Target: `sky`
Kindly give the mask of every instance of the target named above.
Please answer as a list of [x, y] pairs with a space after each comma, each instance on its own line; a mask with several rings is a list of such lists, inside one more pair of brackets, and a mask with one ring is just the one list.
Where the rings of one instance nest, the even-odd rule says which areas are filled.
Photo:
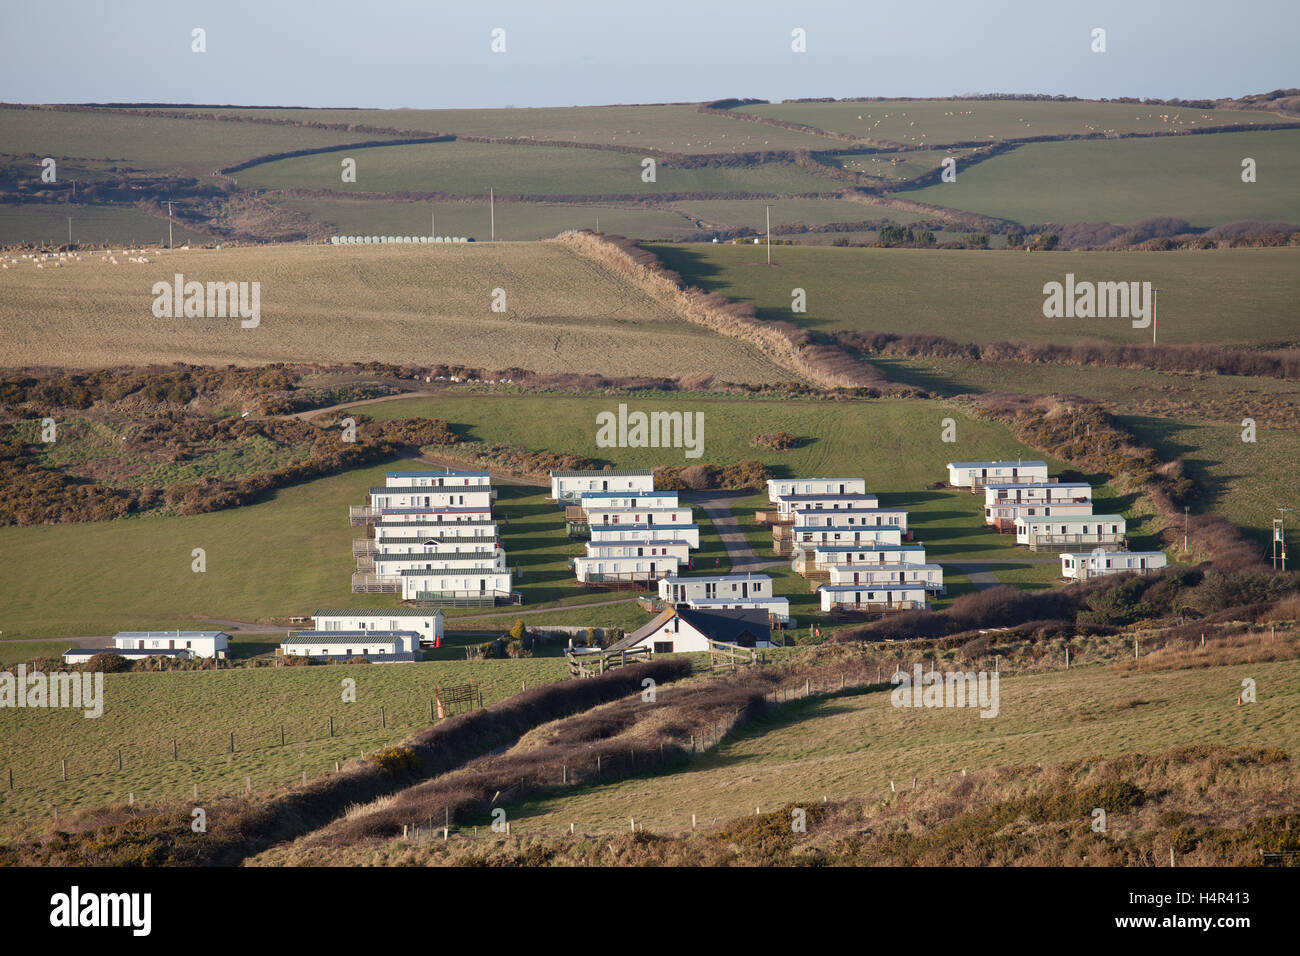
[[[323, 107], [444, 108], [525, 107], [702, 101], [726, 97], [763, 98], [960, 95], [970, 93], [1040, 93], [1082, 97], [1219, 98], [1300, 86], [1300, 0], [1093, 0], [963, 0], [815, 2], [676, 0], [532, 0], [528, 2], [373, 0], [187, 2], [183, 0], [0, 0], [0, 100], [7, 102], [144, 102]], [[206, 53], [192, 51], [192, 30], [206, 31]], [[807, 52], [792, 51], [793, 30], [805, 30]], [[1092, 51], [1095, 28], [1105, 29], [1106, 52]], [[491, 50], [495, 29], [504, 30], [504, 53]]]

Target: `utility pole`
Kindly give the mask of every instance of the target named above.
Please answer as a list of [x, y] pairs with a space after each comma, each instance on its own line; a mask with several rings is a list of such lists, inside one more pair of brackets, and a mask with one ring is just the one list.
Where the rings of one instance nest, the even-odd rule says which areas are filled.
[[168, 246], [169, 249], [173, 247], [172, 218], [172, 209], [173, 201], [169, 200], [167, 202], [168, 207], [169, 219]]
[[436, 216], [435, 212], [431, 208], [431, 238], [436, 236]]
[[1280, 543], [1281, 570], [1285, 572], [1286, 566], [1285, 523], [1285, 514], [1296, 509], [1279, 507], [1276, 509], [1281, 513], [1281, 517], [1274, 520], [1274, 538], [1273, 542], [1274, 558], [1274, 568], [1277, 569], [1277, 559]]
[[771, 244], [770, 221], [770, 205], [766, 205], [766, 235], [767, 257], [767, 265], [771, 266]]
[[72, 242], [72, 218], [70, 215], [68, 218], [68, 242], [70, 246]]
[[490, 232], [491, 240], [494, 241], [495, 237], [494, 203], [494, 189], [490, 187]]
[[1189, 516], [1189, 506], [1185, 505], [1184, 509], [1185, 513], [1184, 553], [1188, 552], [1188, 538]]

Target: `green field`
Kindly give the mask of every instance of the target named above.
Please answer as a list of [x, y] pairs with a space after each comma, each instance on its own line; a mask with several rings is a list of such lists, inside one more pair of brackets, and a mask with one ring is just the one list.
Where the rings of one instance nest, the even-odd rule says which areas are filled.
[[[833, 193], [839, 184], [791, 164], [770, 163], [752, 167], [674, 167], [660, 160], [653, 183], [642, 182], [642, 157], [612, 151], [455, 141], [401, 146], [384, 146], [277, 160], [239, 171], [235, 176], [241, 185], [275, 189], [329, 189], [343, 193], [430, 192], [469, 196], [485, 196], [491, 186], [502, 196], [622, 195], [649, 196], [672, 193], [727, 193], [741, 191], [772, 194]], [[341, 183], [341, 161], [349, 156], [356, 160], [356, 183]]]
[[[164, 245], [168, 242], [168, 224], [166, 219], [154, 216], [139, 208], [128, 206], [93, 206], [58, 204], [0, 204], [0, 244], [19, 243], [37, 243], [60, 244], [68, 241], [68, 217], [72, 217], [72, 235], [74, 243], [103, 243], [127, 245], [149, 244]], [[211, 242], [213, 237], [189, 229], [178, 223], [172, 223], [172, 240], [176, 244]]]
[[959, 160], [971, 150], [967, 149], [936, 149], [932, 150], [912, 150], [867, 155], [846, 153], [832, 154], [828, 159], [831, 164], [847, 171], [888, 180], [902, 180], [911, 179], [940, 167], [945, 158], [952, 157]]
[[307, 122], [359, 124], [428, 133], [451, 134], [629, 146], [678, 153], [725, 153], [787, 149], [826, 149], [835, 142], [819, 135], [753, 124], [730, 117], [700, 113], [693, 104], [574, 107], [422, 110], [290, 109], [188, 109], [193, 114], [248, 116]]
[[835, 199], [787, 199], [768, 202], [760, 200], [704, 200], [674, 203], [672, 207], [715, 228], [741, 227], [763, 232], [767, 223], [767, 208], [771, 208], [771, 226], [775, 230], [782, 226], [801, 225], [815, 226], [833, 223], [887, 220], [899, 223], [907, 223], [922, 218], [921, 214], [889, 207]]
[[[694, 757], [684, 771], [642, 774], [609, 783], [584, 786], [569, 794], [550, 793], [506, 807], [519, 833], [567, 830], [570, 823], [589, 833], [626, 829], [630, 817], [650, 831], [688, 830], [694, 813], [702, 824], [779, 807], [854, 798], [888, 799], [891, 779], [899, 791], [910, 788], [914, 775], [920, 788], [950, 775], [999, 767], [1051, 763], [1134, 752], [1159, 752], [1190, 745], [1278, 747], [1293, 755], [1300, 746], [1300, 661], [1127, 674], [1100, 665], [1031, 676], [1002, 675], [998, 717], [986, 720], [973, 710], [893, 708], [888, 692], [865, 692], [789, 704], [771, 716], [751, 722], [708, 753]], [[1243, 677], [1253, 677], [1262, 689], [1258, 703], [1243, 708], [1234, 704]]]
[[[1142, 218], [1161, 216], [1184, 218], [1194, 226], [1207, 227], [1240, 220], [1300, 223], [1300, 191], [1293, 186], [1300, 173], [1300, 129], [1109, 141], [1080, 141], [1027, 144], [964, 170], [959, 159], [956, 182], [936, 184], [904, 195], [909, 198], [1026, 224], [1089, 222], [1129, 223]], [[1257, 161], [1257, 182], [1243, 184], [1241, 162], [1247, 156]]]
[[[720, 245], [649, 245], [667, 265], [693, 284], [755, 305], [761, 318], [789, 321], [817, 330], [861, 330], [939, 334], [965, 343], [1020, 339], [1065, 344], [1079, 341], [1150, 342], [1150, 329], [1135, 329], [1127, 319], [1044, 319], [1044, 284], [1073, 273], [1078, 281], [1149, 281], [1159, 290], [1158, 340], [1167, 343], [1247, 344], [1300, 341], [1294, 303], [1300, 296], [1300, 250], [1288, 248], [1146, 253], [977, 251], [774, 247], [772, 268], [766, 268], [763, 247]], [[807, 290], [807, 314], [791, 314], [791, 289], [798, 287]]]
[[1203, 110], [1180, 107], [1092, 102], [1045, 102], [1002, 100], [887, 100], [879, 101], [819, 103], [779, 103], [743, 107], [739, 112], [811, 126], [870, 140], [934, 146], [958, 142], [984, 142], [1040, 136], [1121, 133], [1167, 133], [1232, 124], [1286, 122], [1281, 117], [1258, 111]]
[[[427, 236], [432, 225], [439, 234], [487, 239], [491, 230], [491, 216], [487, 202], [437, 204], [376, 200], [285, 199], [282, 204], [317, 221], [331, 224], [339, 234]], [[668, 208], [564, 203], [500, 202], [495, 206], [495, 234], [499, 240], [530, 240], [554, 236], [567, 230], [594, 229], [598, 226], [602, 232], [637, 237], [690, 238], [698, 233], [688, 218]], [[436, 217], [431, 224], [430, 212]]]
[[[1248, 531], [1268, 552], [1272, 520], [1281, 516], [1278, 507], [1296, 507], [1295, 464], [1300, 461], [1300, 433], [1294, 428], [1268, 428], [1265, 416], [1258, 417], [1255, 443], [1242, 442], [1243, 429], [1240, 424], [1210, 424], [1140, 416], [1120, 416], [1120, 422], [1157, 451], [1163, 459], [1182, 458], [1188, 475], [1208, 491], [1207, 507]], [[1252, 414], [1247, 406], [1241, 416]]]
[[[51, 821], [55, 805], [62, 815], [79, 808], [126, 801], [132, 791], [139, 802], [191, 797], [197, 783], [200, 801], [241, 790], [250, 776], [255, 790], [287, 785], [332, 771], [335, 760], [345, 761], [428, 725], [429, 701], [436, 687], [477, 682], [488, 707], [531, 685], [567, 679], [567, 664], [554, 658], [377, 665], [341, 665], [104, 675], [103, 716], [91, 720], [71, 709], [0, 709], [0, 739], [4, 740], [2, 772], [14, 770], [14, 791], [0, 790], [0, 827], [36, 830]], [[355, 679], [356, 702], [342, 702], [342, 679]], [[62, 760], [67, 760], [67, 782], [62, 779]], [[173, 760], [172, 739], [177, 740], [177, 759]], [[230, 751], [230, 733], [235, 734], [235, 751]], [[122, 754], [122, 770], [118, 771], [118, 747]]]
[[[104, 635], [123, 629], [165, 628], [226, 619], [255, 621], [301, 615], [326, 606], [391, 607], [391, 595], [350, 595], [352, 529], [346, 523], [346, 505], [359, 504], [392, 464], [383, 464], [279, 490], [261, 503], [204, 515], [121, 519], [103, 523], [0, 528], [0, 560], [7, 569], [8, 598], [0, 624], [5, 639]], [[865, 476], [870, 490], [895, 494], [890, 500], [917, 509], [918, 535], [941, 561], [1010, 553], [1008, 538], [982, 530], [975, 497], [962, 493], [924, 491], [925, 485], [944, 477], [943, 464], [955, 458], [1032, 456], [999, 425], [969, 419], [955, 409], [919, 401], [816, 402], [633, 399], [631, 408], [705, 413], [705, 461], [720, 464], [755, 457], [781, 475], [835, 473]], [[471, 440], [582, 454], [628, 468], [688, 462], [664, 449], [598, 449], [594, 443], [594, 414], [618, 404], [605, 397], [477, 393], [459, 397], [397, 400], [367, 407], [375, 417], [437, 416], [463, 427]], [[606, 599], [578, 588], [566, 561], [582, 547], [564, 537], [561, 511], [545, 501], [543, 490], [504, 486], [497, 506], [508, 521], [501, 538], [528, 608], [561, 599], [585, 604]], [[527, 622], [622, 626], [637, 620], [630, 610], [574, 607], [559, 615], [528, 615]], [[805, 447], [783, 454], [749, 447], [750, 437], [758, 431], [784, 430], [812, 439]], [[508, 627], [514, 611], [452, 613], [478, 627]], [[941, 443], [939, 419], [950, 415], [958, 421], [958, 444]], [[721, 556], [706, 521], [702, 537], [705, 556]], [[206, 550], [207, 571], [191, 571], [192, 548]]]
[[343, 131], [200, 119], [175, 119], [137, 115], [127, 111], [74, 112], [48, 109], [17, 109], [0, 107], [5, 130], [4, 151], [14, 155], [33, 153], [38, 157], [73, 158], [104, 161], [130, 168], [153, 171], [172, 170], [207, 179], [214, 170], [264, 154], [360, 141], [377, 138]]

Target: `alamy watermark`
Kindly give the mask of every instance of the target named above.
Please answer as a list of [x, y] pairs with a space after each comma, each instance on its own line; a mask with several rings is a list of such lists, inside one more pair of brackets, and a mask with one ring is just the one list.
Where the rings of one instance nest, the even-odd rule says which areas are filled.
[[686, 458], [700, 458], [704, 453], [704, 412], [653, 412], [633, 411], [629, 413], [626, 403], [620, 403], [617, 412], [603, 411], [596, 415], [596, 446], [602, 448], [682, 448]]
[[1048, 318], [1129, 318], [1133, 328], [1147, 328], [1151, 326], [1153, 297], [1151, 282], [1076, 282], [1074, 274], [1067, 272], [1064, 284], [1053, 281], [1043, 285], [1044, 302], [1041, 313]]
[[157, 318], [213, 318], [240, 317], [242, 328], [257, 328], [260, 324], [260, 282], [213, 282], [185, 281], [183, 274], [176, 273], [173, 282], [159, 281], [153, 285], [151, 291], [155, 298], [152, 307], [152, 314]]
[[899, 669], [891, 678], [891, 683], [898, 685], [891, 693], [891, 702], [895, 707], [954, 708], [980, 708], [980, 718], [997, 717], [999, 710], [999, 673], [954, 671], [943, 673], [932, 671], [926, 675], [921, 664], [916, 664], [912, 676]]
[[0, 670], [0, 708], [29, 708], [33, 709], [62, 708], [82, 709], [85, 719], [99, 718], [103, 712], [103, 672], [52, 672], [48, 674], [39, 671], [28, 674], [25, 664], [18, 664], [15, 673]]

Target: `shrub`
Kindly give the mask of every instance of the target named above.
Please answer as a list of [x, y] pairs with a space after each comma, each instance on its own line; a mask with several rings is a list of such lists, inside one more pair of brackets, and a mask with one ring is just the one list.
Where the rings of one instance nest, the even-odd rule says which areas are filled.
[[100, 652], [92, 656], [82, 667], [84, 671], [111, 673], [129, 671], [132, 665], [126, 658], [121, 655], [111, 652]]
[[512, 641], [517, 642], [521, 641], [526, 632], [526, 627], [522, 619], [517, 619], [513, 626], [509, 629], [509, 636]]
[[418, 772], [422, 765], [418, 756], [410, 747], [394, 746], [370, 754], [367, 758], [387, 774], [395, 776]]

